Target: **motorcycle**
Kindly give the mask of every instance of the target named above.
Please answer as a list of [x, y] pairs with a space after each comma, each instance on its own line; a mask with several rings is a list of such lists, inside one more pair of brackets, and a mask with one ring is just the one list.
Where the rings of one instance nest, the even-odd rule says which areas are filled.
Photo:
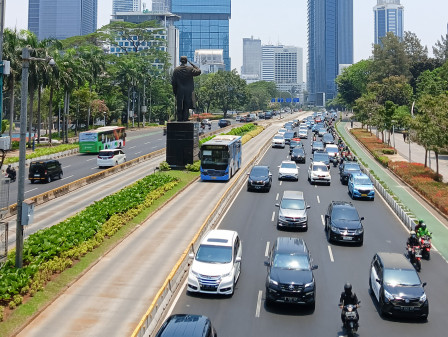
[[15, 171], [11, 173], [5, 173], [5, 178], [9, 178], [11, 183], [14, 182], [15, 182], [16, 178], [16, 173]]
[[427, 260], [430, 260], [430, 252], [432, 244], [431, 243], [431, 238], [427, 235], [425, 235], [421, 237], [421, 241], [422, 257]]
[[358, 320], [359, 320], [358, 315], [357, 308], [359, 307], [360, 301], [359, 301], [357, 305], [350, 304], [343, 306], [344, 322], [343, 327], [348, 336], [354, 336], [357, 331], [359, 327]]
[[410, 260], [410, 261], [414, 266], [417, 272], [420, 272], [421, 270], [421, 262], [422, 254], [421, 252], [422, 250], [420, 246], [411, 246], [413, 247], [408, 247], [408, 257]]

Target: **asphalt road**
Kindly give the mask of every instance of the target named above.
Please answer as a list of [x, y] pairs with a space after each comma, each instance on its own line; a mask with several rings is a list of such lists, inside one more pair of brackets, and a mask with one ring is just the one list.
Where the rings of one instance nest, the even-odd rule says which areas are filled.
[[[448, 270], [446, 261], [438, 254], [433, 252], [431, 261], [424, 261], [420, 275], [422, 281], [428, 283], [426, 290], [429, 301], [429, 321], [398, 320], [379, 317], [376, 302], [368, 291], [369, 266], [373, 255], [379, 251], [403, 253], [408, 233], [378, 194], [373, 202], [361, 200], [352, 201], [361, 216], [365, 217], [364, 223], [365, 230], [364, 245], [360, 247], [327, 243], [322, 219], [331, 200], [351, 200], [347, 192], [347, 187], [339, 182], [338, 169], [331, 167], [332, 181], [331, 186], [311, 185], [306, 181], [310, 155], [310, 140], [306, 141], [307, 164], [300, 164], [299, 182], [278, 182], [277, 177], [277, 166], [288, 157], [288, 149], [270, 149], [260, 163], [270, 166], [273, 173], [273, 186], [269, 193], [248, 192], [244, 186], [219, 226], [220, 228], [238, 231], [243, 243], [242, 273], [233, 297], [222, 297], [186, 294], [185, 286], [181, 291], [177, 302], [173, 304], [172, 313], [202, 314], [211, 318], [219, 336], [343, 336], [340, 318], [340, 310], [337, 305], [345, 282], [351, 282], [361, 302], [359, 336], [446, 336], [448, 329], [446, 313]], [[301, 307], [285, 305], [265, 306], [265, 290], [266, 268], [263, 264], [269, 247], [278, 236], [304, 237], [315, 263], [319, 268], [314, 272], [317, 284], [317, 300], [315, 312]], [[276, 229], [277, 209], [274, 205], [285, 189], [302, 190], [310, 207], [308, 212], [309, 230], [305, 232], [280, 231]]]

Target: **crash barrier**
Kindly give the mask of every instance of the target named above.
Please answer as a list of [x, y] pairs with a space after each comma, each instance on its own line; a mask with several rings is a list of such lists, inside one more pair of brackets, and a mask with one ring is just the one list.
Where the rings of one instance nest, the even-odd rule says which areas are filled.
[[[191, 241], [157, 293], [150, 306], [131, 335], [133, 337], [144, 337], [149, 331], [149, 336], [154, 331], [158, 323], [170, 301], [187, 272], [190, 264], [189, 253], [194, 253], [204, 233], [217, 225], [224, 214], [239, 191], [241, 186], [246, 180], [247, 172], [251, 167], [264, 153], [271, 144], [271, 138], [264, 144], [251, 161], [246, 164], [233, 178], [230, 182], [230, 186], [226, 190]], [[270, 122], [267, 127], [271, 125]]]

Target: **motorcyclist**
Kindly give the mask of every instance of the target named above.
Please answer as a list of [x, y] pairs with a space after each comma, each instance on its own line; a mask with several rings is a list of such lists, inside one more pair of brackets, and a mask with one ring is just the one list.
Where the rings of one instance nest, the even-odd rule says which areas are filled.
[[419, 219], [418, 224], [416, 225], [415, 226], [414, 230], [417, 234], [420, 228], [424, 222], [423, 219]]
[[[341, 316], [342, 323], [345, 324], [345, 313], [346, 311], [345, 306], [350, 304], [355, 305], [357, 308], [359, 303], [357, 296], [353, 291], [352, 293], [352, 286], [349, 282], [344, 285], [344, 290], [341, 294], [339, 306], [342, 309]], [[359, 320], [359, 315], [357, 311], [356, 310], [357, 320]]]
[[420, 244], [415, 231], [410, 231], [410, 235], [408, 239], [407, 240], [407, 247], [412, 247], [419, 246]]
[[16, 178], [16, 172], [14, 168], [13, 169], [11, 165], [8, 165], [8, 166], [6, 170], [6, 174], [7, 172], [8, 178], [9, 178], [14, 181]]
[[427, 236], [430, 238], [432, 237], [432, 233], [428, 230], [426, 224], [423, 222], [420, 226], [416, 232], [417, 239], [422, 237]]

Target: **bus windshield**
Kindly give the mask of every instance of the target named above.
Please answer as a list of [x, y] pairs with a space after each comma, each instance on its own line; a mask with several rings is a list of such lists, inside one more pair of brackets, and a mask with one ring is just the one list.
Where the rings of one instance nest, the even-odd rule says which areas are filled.
[[205, 169], [225, 170], [228, 166], [229, 162], [229, 153], [228, 149], [218, 149], [202, 149], [201, 166]]

